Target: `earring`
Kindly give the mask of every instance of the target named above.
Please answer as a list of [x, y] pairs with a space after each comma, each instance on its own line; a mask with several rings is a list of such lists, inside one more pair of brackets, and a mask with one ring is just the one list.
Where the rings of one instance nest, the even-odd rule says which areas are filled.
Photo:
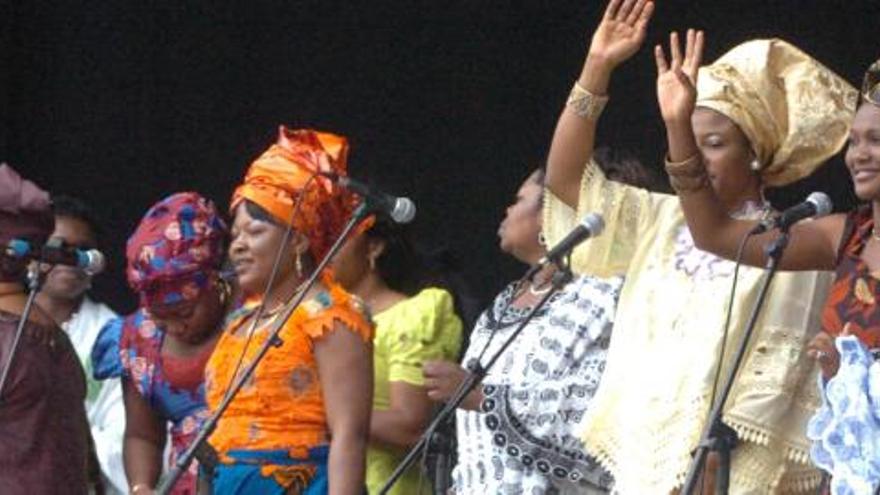
[[757, 172], [761, 170], [761, 162], [756, 158], [751, 161], [749, 166], [752, 171]]
[[229, 300], [231, 296], [231, 287], [228, 281], [221, 279], [217, 279], [216, 283], [216, 287], [219, 294], [219, 299], [221, 307], [226, 307]]
[[298, 277], [302, 278], [303, 274], [302, 259], [302, 255], [298, 253], [295, 262], [295, 267]]
[[373, 256], [369, 256], [368, 259], [368, 263], [370, 271], [375, 271], [376, 258]]
[[539, 245], [546, 248], [547, 244], [546, 239], [542, 231], [538, 235], [538, 241]]

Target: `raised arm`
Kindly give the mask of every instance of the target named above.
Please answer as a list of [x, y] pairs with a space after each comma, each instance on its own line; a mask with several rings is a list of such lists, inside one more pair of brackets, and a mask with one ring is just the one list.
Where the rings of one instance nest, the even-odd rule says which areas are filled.
[[[758, 222], [732, 219], [711, 185], [694, 132], [691, 119], [696, 105], [696, 83], [704, 45], [703, 31], [688, 30], [683, 53], [678, 34], [674, 32], [670, 35], [670, 59], [667, 59], [661, 46], [655, 46], [655, 56], [658, 73], [657, 84], [658, 101], [667, 132], [668, 152], [666, 168], [672, 185], [678, 194], [688, 225], [698, 248], [728, 259], [735, 259], [740, 241]], [[800, 223], [792, 227], [790, 242], [780, 266], [786, 270], [834, 269], [836, 252], [843, 230], [843, 215], [834, 215], [814, 221]], [[766, 261], [765, 248], [779, 235], [775, 231], [757, 236], [748, 243], [744, 252], [744, 263], [755, 266], [764, 266]]]
[[645, 37], [648, 22], [654, 9], [653, 0], [611, 0], [598, 27], [593, 35], [588, 54], [580, 75], [559, 118], [548, 156], [546, 183], [550, 190], [567, 204], [576, 208], [581, 179], [585, 165], [592, 156], [598, 117], [607, 99], [609, 81], [615, 68], [633, 55], [640, 47]]

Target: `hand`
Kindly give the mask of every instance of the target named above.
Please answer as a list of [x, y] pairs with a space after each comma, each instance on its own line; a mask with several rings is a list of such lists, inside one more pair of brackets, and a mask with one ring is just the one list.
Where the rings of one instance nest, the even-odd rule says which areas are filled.
[[667, 62], [662, 48], [659, 44], [655, 48], [655, 58], [658, 72], [657, 85], [658, 101], [663, 119], [667, 122], [676, 122], [685, 119], [690, 119], [695, 107], [697, 77], [702, 58], [704, 42], [703, 32], [688, 29], [684, 57], [682, 55], [677, 32], [672, 32], [670, 36], [670, 46], [671, 64]]
[[819, 362], [823, 377], [826, 381], [836, 375], [839, 368], [840, 360], [840, 356], [834, 344], [834, 339], [828, 333], [820, 332], [807, 344], [807, 354]]
[[439, 402], [445, 401], [452, 397], [467, 375], [467, 372], [456, 363], [445, 361], [426, 361], [423, 365], [423, 371], [425, 379], [424, 385], [427, 390], [427, 394], [430, 399]]
[[638, 51], [645, 37], [647, 25], [654, 9], [653, 0], [611, 0], [607, 7], [601, 22], [593, 35], [588, 55], [607, 61], [613, 68], [624, 62]]

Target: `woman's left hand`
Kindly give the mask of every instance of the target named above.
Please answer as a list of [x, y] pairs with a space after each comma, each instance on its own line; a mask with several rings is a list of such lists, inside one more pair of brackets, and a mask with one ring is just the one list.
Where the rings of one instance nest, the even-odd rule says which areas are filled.
[[840, 360], [840, 356], [834, 344], [834, 340], [832, 336], [825, 332], [820, 332], [808, 343], [807, 348], [808, 355], [819, 362], [823, 377], [826, 381], [836, 375], [839, 368]]
[[589, 56], [606, 61], [614, 68], [628, 59], [638, 51], [645, 37], [647, 26], [654, 9], [653, 1], [645, 0], [610, 0], [601, 22], [595, 31], [592, 38], [589, 51]]
[[667, 122], [680, 122], [685, 120], [689, 121], [694, 110], [696, 99], [696, 87], [698, 72], [702, 59], [704, 40], [703, 32], [688, 29], [683, 56], [680, 45], [678, 33], [672, 32], [670, 36], [670, 61], [666, 59], [663, 49], [659, 44], [655, 48], [655, 59], [658, 73], [657, 82], [657, 89], [658, 101], [663, 119]]

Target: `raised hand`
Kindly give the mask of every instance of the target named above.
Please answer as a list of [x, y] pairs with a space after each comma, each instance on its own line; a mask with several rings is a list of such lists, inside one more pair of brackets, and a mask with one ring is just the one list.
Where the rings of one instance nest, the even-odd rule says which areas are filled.
[[673, 122], [691, 118], [696, 103], [696, 87], [698, 71], [702, 60], [704, 41], [703, 32], [688, 29], [683, 56], [677, 32], [672, 32], [670, 36], [670, 59], [668, 63], [661, 45], [655, 46], [655, 58], [658, 72], [657, 85], [658, 101], [663, 119], [667, 122]]
[[589, 52], [590, 56], [601, 58], [615, 67], [625, 61], [638, 51], [645, 37], [648, 22], [654, 10], [654, 4], [652, 0], [611, 0], [598, 27], [594, 33], [591, 43]]

